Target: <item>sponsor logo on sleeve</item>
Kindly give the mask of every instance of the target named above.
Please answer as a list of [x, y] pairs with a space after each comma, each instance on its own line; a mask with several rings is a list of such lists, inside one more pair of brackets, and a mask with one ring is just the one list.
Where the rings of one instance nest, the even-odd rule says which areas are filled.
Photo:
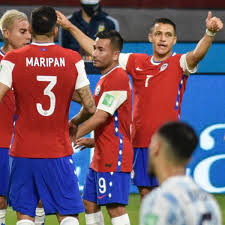
[[113, 103], [115, 98], [114, 97], [113, 95], [107, 94], [105, 96], [102, 104], [107, 106], [110, 107], [111, 107]]
[[145, 215], [144, 220], [144, 225], [156, 225], [158, 220], [158, 216], [152, 213], [148, 213], [150, 214]]

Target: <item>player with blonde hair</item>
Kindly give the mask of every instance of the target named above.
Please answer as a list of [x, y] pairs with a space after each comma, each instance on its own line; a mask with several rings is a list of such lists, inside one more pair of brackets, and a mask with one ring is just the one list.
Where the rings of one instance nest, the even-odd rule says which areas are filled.
[[[5, 97], [0, 105], [0, 175], [1, 179], [0, 186], [0, 224], [3, 225], [5, 224], [5, 219], [7, 204], [6, 199], [6, 195], [8, 190], [9, 174], [9, 155], [8, 153], [12, 136], [13, 131], [14, 111], [14, 95], [12, 90], [10, 90]], [[31, 35], [29, 31], [29, 23], [26, 14], [17, 10], [7, 10], [3, 15], [0, 20], [0, 27], [2, 34], [4, 43], [0, 51], [0, 61], [3, 57], [8, 51], [22, 47], [30, 43]]]

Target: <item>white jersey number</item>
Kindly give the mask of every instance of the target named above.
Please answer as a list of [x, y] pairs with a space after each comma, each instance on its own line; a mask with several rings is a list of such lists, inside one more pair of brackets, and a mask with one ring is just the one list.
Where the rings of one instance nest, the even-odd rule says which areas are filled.
[[55, 108], [56, 100], [55, 94], [51, 91], [52, 89], [55, 85], [57, 81], [57, 77], [55, 76], [37, 76], [37, 80], [41, 82], [50, 82], [46, 88], [44, 89], [44, 93], [42, 94], [49, 96], [50, 100], [50, 106], [48, 110], [44, 110], [40, 102], [36, 104], [37, 110], [42, 116], [49, 116], [53, 114]]
[[101, 177], [98, 182], [99, 182], [99, 191], [102, 195], [103, 194], [106, 192], [106, 183], [105, 179]]
[[149, 82], [150, 78], [154, 77], [152, 76], [154, 75], [146, 75], [145, 86], [146, 87], [148, 87]]

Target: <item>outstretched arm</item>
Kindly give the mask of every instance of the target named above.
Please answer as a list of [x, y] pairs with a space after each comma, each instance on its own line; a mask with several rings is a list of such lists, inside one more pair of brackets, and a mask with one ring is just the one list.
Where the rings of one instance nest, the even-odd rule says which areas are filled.
[[57, 11], [56, 10], [57, 16], [57, 23], [64, 29], [70, 32], [72, 36], [76, 39], [81, 47], [82, 48], [89, 54], [92, 55], [92, 53], [94, 49], [93, 47], [95, 42], [81, 31], [81, 30], [71, 23], [61, 12]]
[[99, 126], [106, 122], [106, 121], [110, 116], [110, 114], [102, 110], [100, 110], [98, 109], [93, 116], [86, 121], [79, 127], [76, 135], [76, 139], [78, 139], [89, 133], [94, 130]]
[[201, 60], [203, 59], [207, 52], [214, 38], [215, 34], [223, 28], [223, 24], [219, 17], [212, 17], [212, 14], [210, 10], [206, 19], [206, 32], [202, 39], [199, 41], [196, 47], [193, 51], [189, 52], [186, 57], [187, 65], [190, 70], [195, 68], [200, 61]]

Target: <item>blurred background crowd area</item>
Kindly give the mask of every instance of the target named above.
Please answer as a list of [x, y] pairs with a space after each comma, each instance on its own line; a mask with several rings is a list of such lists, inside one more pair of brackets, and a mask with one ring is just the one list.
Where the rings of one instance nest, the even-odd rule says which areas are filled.
[[[176, 23], [177, 29], [178, 42], [194, 42], [199, 40], [205, 32], [205, 20], [208, 10], [212, 10], [213, 14], [219, 17], [225, 22], [225, 1], [217, 0], [212, 1], [210, 0], [190, 0], [186, 1], [176, 0], [112, 0], [101, 0], [101, 5], [108, 14], [118, 20], [120, 27], [120, 32], [125, 41], [130, 42], [143, 42], [148, 41], [147, 37], [149, 31], [149, 27], [155, 18], [160, 17], [168, 17]], [[14, 8], [23, 11], [29, 16], [32, 9], [40, 5], [50, 5], [63, 12], [67, 17], [80, 7], [80, 0], [19, 0], [0, 0], [0, 17], [5, 11], [5, 10]], [[225, 42], [225, 28], [221, 32], [216, 35], [215, 42]]]

